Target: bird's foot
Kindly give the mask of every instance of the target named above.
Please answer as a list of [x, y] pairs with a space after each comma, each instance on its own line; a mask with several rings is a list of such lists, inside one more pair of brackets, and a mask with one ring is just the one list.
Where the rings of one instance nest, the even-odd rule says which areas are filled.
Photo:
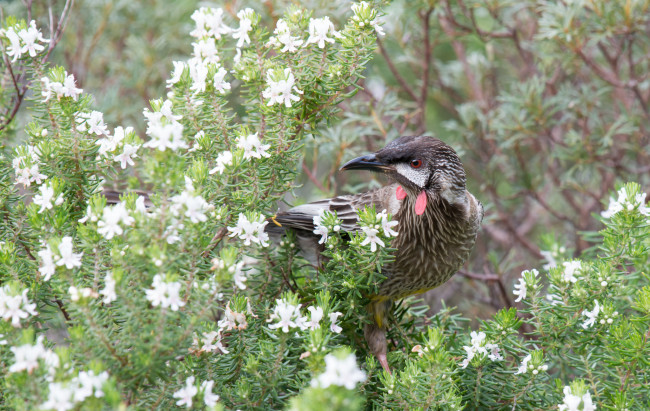
[[387, 357], [385, 353], [381, 353], [383, 354], [377, 354], [377, 358], [383, 369], [390, 374], [391, 374], [391, 372], [388, 364]]

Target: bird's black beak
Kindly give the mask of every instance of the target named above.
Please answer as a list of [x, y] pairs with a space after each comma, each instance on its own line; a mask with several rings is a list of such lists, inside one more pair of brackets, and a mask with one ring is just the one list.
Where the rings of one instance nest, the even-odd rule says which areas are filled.
[[374, 154], [368, 154], [370, 155], [361, 156], [349, 161], [345, 164], [339, 169], [340, 171], [347, 170], [366, 170], [378, 172], [378, 171], [383, 172], [392, 171], [395, 169], [388, 164], [378, 160]]

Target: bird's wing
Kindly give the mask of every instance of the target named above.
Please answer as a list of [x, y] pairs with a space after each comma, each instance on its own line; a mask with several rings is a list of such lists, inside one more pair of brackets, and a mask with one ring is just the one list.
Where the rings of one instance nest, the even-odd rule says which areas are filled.
[[399, 209], [401, 201], [397, 199], [395, 193], [398, 184], [393, 184], [381, 188], [354, 195], [346, 195], [318, 201], [294, 207], [287, 211], [278, 213], [274, 218], [276, 222], [284, 227], [302, 230], [312, 231], [314, 228], [313, 217], [318, 215], [323, 211], [327, 211], [336, 212], [338, 217], [341, 221], [342, 230], [349, 232], [359, 230], [358, 221], [357, 210], [369, 207], [374, 206], [377, 212], [387, 210], [390, 214], [395, 215]]

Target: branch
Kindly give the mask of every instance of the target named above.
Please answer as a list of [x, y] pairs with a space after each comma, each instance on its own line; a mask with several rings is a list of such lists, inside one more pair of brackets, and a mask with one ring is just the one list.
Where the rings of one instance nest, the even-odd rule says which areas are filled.
[[385, 49], [383, 44], [378, 36], [376, 40], [378, 45], [379, 49], [389, 68], [391, 72], [402, 88], [409, 95], [413, 101], [418, 101], [418, 98], [414, 92], [411, 88], [406, 82], [399, 72]]

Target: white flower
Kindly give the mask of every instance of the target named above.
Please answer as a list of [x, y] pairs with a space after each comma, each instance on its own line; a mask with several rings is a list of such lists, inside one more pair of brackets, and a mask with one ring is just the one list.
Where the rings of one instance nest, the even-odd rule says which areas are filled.
[[48, 244], [46, 244], [45, 248], [37, 253], [41, 260], [42, 265], [39, 268], [40, 274], [44, 276], [42, 281], [49, 281], [51, 277], [55, 272], [56, 266], [53, 259], [53, 253]]
[[219, 395], [212, 393], [212, 389], [214, 385], [214, 380], [209, 380], [207, 381], [203, 381], [201, 385], [201, 389], [203, 392], [204, 404], [209, 407], [214, 407], [219, 399]]
[[133, 127], [122, 128], [124, 127], [119, 126], [114, 129], [113, 136], [108, 135], [104, 138], [97, 140], [95, 144], [100, 146], [98, 153], [102, 156], [109, 157], [109, 153], [116, 151], [118, 147], [124, 139], [128, 134], [133, 133]]
[[186, 67], [188, 67], [187, 63], [186, 63], [182, 61], [173, 61], [173, 64], [174, 68], [171, 75], [171, 78], [166, 81], [167, 87], [169, 88], [171, 87], [175, 84], [179, 82]]
[[583, 268], [580, 260], [571, 260], [573, 261], [563, 262], [564, 270], [562, 278], [564, 282], [569, 282], [574, 283], [580, 279], [574, 275]]
[[103, 113], [97, 111], [93, 111], [90, 113], [80, 113], [77, 119], [78, 127], [77, 127], [79, 131], [85, 131], [87, 130], [89, 134], [104, 135], [108, 135], [109, 131], [104, 121], [103, 117]]
[[[33, 199], [34, 204], [38, 205], [41, 207], [38, 213], [42, 213], [44, 210], [53, 208], [54, 190], [52, 184], [45, 184], [40, 186], [39, 190], [40, 194], [35, 195]], [[60, 193], [54, 201], [54, 205], [59, 205], [63, 203], [63, 197]]]
[[41, 405], [41, 409], [54, 409], [58, 411], [64, 411], [74, 409], [74, 392], [72, 387], [59, 382], [51, 382], [49, 385], [49, 392], [47, 401]]
[[60, 266], [65, 265], [67, 269], [71, 269], [75, 267], [81, 267], [81, 258], [84, 253], [73, 253], [73, 245], [72, 238], [66, 235], [61, 241], [58, 247], [59, 254], [59, 258], [56, 262], [56, 265]]
[[233, 227], [227, 227], [230, 232], [229, 236], [232, 237], [237, 236], [244, 241], [244, 245], [248, 246], [252, 243], [260, 244], [264, 247], [268, 246], [269, 235], [264, 231], [264, 227], [269, 223], [261, 215], [258, 220], [249, 221], [243, 213], [240, 213], [237, 225]]
[[175, 196], [171, 199], [174, 204], [173, 211], [176, 215], [184, 208], [184, 216], [189, 218], [191, 222], [195, 224], [201, 222], [207, 221], [207, 217], [205, 213], [207, 211], [211, 208], [202, 196], [193, 194], [193, 186], [190, 190], [187, 189], [180, 194]]
[[204, 92], [207, 86], [207, 76], [209, 69], [207, 63], [200, 59], [193, 58], [188, 61], [189, 72], [192, 82], [191, 89], [197, 93]]
[[314, 234], [321, 235], [321, 237], [318, 243], [321, 244], [325, 243], [328, 239], [329, 230], [328, 230], [327, 226], [317, 224], [315, 220], [319, 217], [318, 216], [314, 216], [314, 223], [316, 228], [313, 231]]
[[165, 151], [168, 148], [173, 151], [177, 150], [180, 148], [189, 148], [183, 138], [183, 126], [180, 122], [175, 122], [168, 124], [153, 124], [150, 122], [146, 133], [152, 138], [143, 144], [144, 147], [155, 148], [161, 151]]
[[[593, 403], [589, 391], [588, 391], [581, 397], [577, 395], [572, 394], [571, 387], [565, 385], [563, 392], [564, 394], [563, 403], [558, 405], [558, 411], [595, 411], [596, 407]], [[582, 404], [582, 409], [580, 408], [580, 404]]]
[[318, 306], [314, 307], [315, 306], [311, 306], [307, 308], [310, 313], [311, 313], [310, 320], [307, 324], [308, 327], [312, 330], [314, 330], [320, 328], [320, 324], [319, 324], [322, 319], [324, 314], [322, 308]]
[[268, 328], [272, 329], [281, 328], [283, 332], [288, 333], [291, 328], [299, 327], [294, 320], [295, 318], [300, 316], [299, 306], [293, 305], [283, 299], [278, 299], [276, 302], [276, 307], [267, 322], [277, 320], [278, 322], [274, 324], [270, 324]]
[[240, 10], [237, 14], [237, 16], [240, 20], [240, 24], [239, 28], [232, 30], [232, 37], [239, 40], [236, 45], [237, 48], [241, 48], [245, 44], [250, 44], [250, 38], [248, 34], [252, 29], [252, 19], [254, 14], [254, 10], [250, 8], [243, 9], [245, 10]]
[[544, 258], [547, 262], [542, 268], [545, 270], [549, 270], [550, 268], [554, 268], [557, 266], [557, 262], [555, 258], [555, 254], [551, 251], [549, 251], [541, 250], [540, 253]]
[[204, 338], [202, 338], [203, 346], [202, 344], [201, 350], [207, 352], [216, 352], [218, 350], [227, 355], [229, 352], [223, 345], [221, 341], [221, 331], [212, 331], [208, 333], [203, 333]]
[[237, 147], [244, 149], [244, 157], [247, 159], [256, 158], [260, 159], [263, 157], [269, 158], [270, 156], [267, 151], [270, 147], [268, 144], [264, 145], [261, 142], [258, 137], [258, 132], [247, 136], [239, 136], [237, 139]]
[[371, 227], [364, 226], [360, 227], [366, 236], [360, 245], [364, 246], [370, 244], [371, 248], [371, 252], [375, 252], [377, 249], [377, 245], [380, 245], [381, 247], [385, 247], [385, 243], [376, 235], [380, 232], [376, 229]]
[[591, 311], [584, 310], [582, 314], [588, 318], [581, 326], [585, 329], [589, 328], [593, 326], [596, 320], [601, 308], [598, 301], [594, 300], [595, 305], [593, 310]]
[[218, 326], [222, 329], [228, 331], [234, 328], [235, 329], [242, 330], [247, 327], [247, 322], [245, 313], [241, 313], [237, 312], [231, 310], [228, 303], [225, 310], [224, 314], [224, 318], [218, 322]]
[[177, 282], [165, 282], [160, 274], [154, 276], [152, 286], [154, 288], [145, 290], [146, 297], [154, 307], [159, 305], [163, 308], [170, 307], [172, 311], [178, 311], [179, 308], [185, 305], [185, 302], [181, 299], [179, 294], [181, 286], [181, 283]]
[[0, 317], [7, 321], [11, 320], [11, 325], [16, 328], [21, 327], [20, 321], [27, 318], [31, 315], [37, 315], [36, 309], [36, 304], [31, 302], [27, 297], [28, 289], [23, 290], [21, 294], [17, 295], [12, 295], [8, 285], [6, 285], [0, 289]]
[[196, 42], [192, 43], [194, 55], [196, 58], [200, 59], [204, 62], [209, 63], [215, 63], [219, 61], [219, 57], [215, 38], [210, 37], [200, 39]]
[[87, 371], [80, 371], [77, 377], [73, 378], [72, 385], [78, 385], [74, 393], [74, 399], [76, 402], [80, 402], [94, 394], [96, 398], [104, 397], [103, 386], [109, 378], [109, 374], [105, 371], [96, 376], [93, 370]]
[[218, 171], [221, 175], [225, 170], [227, 165], [232, 165], [232, 161], [233, 157], [231, 151], [225, 151], [218, 154], [216, 161], [216, 167], [210, 170], [208, 174], [214, 174]]
[[481, 354], [488, 357], [492, 361], [499, 361], [504, 359], [499, 352], [499, 348], [497, 344], [486, 343], [486, 334], [483, 332], [478, 332], [472, 331], [470, 334], [470, 346], [462, 346], [466, 352], [467, 356], [460, 364], [461, 368], [466, 368], [474, 357], [478, 354]]
[[116, 296], [115, 288], [116, 282], [112, 275], [112, 272], [107, 272], [104, 280], [105, 286], [99, 293], [105, 297], [101, 301], [105, 304], [109, 304], [117, 299], [117, 294]]
[[270, 69], [267, 73], [267, 87], [263, 92], [263, 97], [269, 100], [267, 105], [271, 106], [276, 103], [285, 105], [285, 107], [292, 107], [292, 101], [296, 102], [300, 100], [300, 98], [291, 92], [295, 92], [299, 94], [303, 94], [303, 91], [298, 89], [295, 85], [295, 78], [290, 68], [285, 68], [284, 71]]
[[231, 90], [231, 83], [224, 81], [225, 75], [226, 77], [227, 71], [221, 66], [215, 74], [213, 78], [213, 85], [216, 91], [222, 94], [226, 94], [226, 90]]
[[191, 376], [186, 379], [186, 383], [185, 387], [175, 392], [173, 395], [174, 398], [180, 398], [176, 403], [176, 405], [180, 406], [184, 405], [188, 408], [192, 408], [192, 400], [194, 396], [198, 393], [198, 389], [194, 385], [195, 376]]
[[500, 353], [500, 349], [497, 344], [489, 343], [485, 345], [486, 350], [490, 350], [487, 354], [488, 358], [492, 361], [500, 361], [504, 359], [502, 355]]
[[42, 342], [44, 337], [41, 334], [37, 339], [34, 345], [27, 344], [16, 347], [10, 347], [10, 350], [14, 353], [15, 359], [14, 363], [10, 366], [8, 371], [11, 373], [25, 371], [32, 373], [34, 369], [38, 367], [38, 360], [43, 359], [47, 365], [49, 365], [54, 368], [58, 367], [59, 361], [58, 356], [52, 351], [44, 347]]
[[36, 27], [34, 20], [31, 20], [28, 29], [21, 30], [18, 34], [21, 39], [23, 43], [21, 50], [22, 53], [29, 53], [30, 57], [35, 57], [39, 53], [44, 50], [44, 46], [36, 42], [38, 41], [47, 43], [50, 41], [44, 38], [41, 33]]
[[126, 143], [123, 148], [122, 153], [114, 157], [114, 161], [119, 162], [122, 169], [126, 168], [127, 163], [132, 166], [134, 165], [133, 158], [138, 157], [137, 152], [141, 145], [133, 145]]
[[8, 57], [13, 57], [11, 62], [15, 62], [17, 59], [22, 57], [21, 45], [21, 41], [19, 36], [15, 31], [13, 27], [11, 27], [5, 30], [5, 35], [9, 41], [9, 45], [4, 49]]
[[327, 16], [323, 18], [317, 19], [311, 18], [309, 26], [309, 37], [305, 45], [313, 43], [317, 43], [319, 48], [325, 48], [325, 42], [334, 43], [334, 38], [328, 37], [328, 33], [337, 38], [342, 38], [342, 35], [334, 29], [334, 25]]
[[233, 275], [233, 280], [235, 284], [235, 286], [241, 290], [242, 290], [246, 289], [246, 285], [245, 283], [247, 280], [246, 274], [242, 269], [244, 265], [244, 264], [243, 260], [234, 266], [235, 271]]
[[269, 44], [273, 46], [278, 46], [282, 45], [283, 47], [279, 52], [296, 52], [297, 50], [304, 42], [300, 37], [292, 37], [289, 28], [287, 24], [283, 19], [279, 19], [276, 24], [276, 28], [273, 33], [276, 34], [276, 37], [271, 37]]
[[381, 221], [382, 228], [386, 237], [398, 236], [398, 232], [391, 229], [395, 226], [398, 225], [398, 221], [394, 220], [389, 220], [388, 217], [387, 212], [385, 209], [380, 213], [376, 215], [380, 217]]
[[528, 368], [528, 363], [532, 358], [532, 357], [529, 353], [522, 361], [522, 362], [517, 371], [515, 374], [515, 375], [519, 374], [526, 373], [526, 372]]
[[341, 359], [332, 354], [325, 355], [326, 370], [320, 375], [311, 381], [311, 386], [326, 388], [332, 385], [341, 386], [351, 390], [355, 388], [357, 383], [365, 381], [366, 377], [365, 373], [357, 366], [356, 359], [354, 354], [348, 354], [345, 358]]
[[342, 315], [344, 315], [340, 312], [333, 312], [329, 314], [330, 326], [330, 330], [335, 333], [339, 333], [342, 331], [342, 327], [340, 327], [337, 323], [338, 317]]
[[521, 301], [526, 298], [526, 283], [524, 279], [525, 278], [519, 278], [519, 283], [515, 284], [513, 294], [518, 296], [518, 298], [514, 301], [517, 302]]
[[103, 209], [103, 214], [101, 220], [98, 221], [98, 227], [97, 232], [103, 236], [108, 240], [112, 239], [116, 235], [122, 235], [123, 230], [119, 223], [121, 223], [127, 226], [131, 225], [135, 221], [133, 217], [130, 216], [124, 204], [120, 202], [112, 207], [108, 206]]

